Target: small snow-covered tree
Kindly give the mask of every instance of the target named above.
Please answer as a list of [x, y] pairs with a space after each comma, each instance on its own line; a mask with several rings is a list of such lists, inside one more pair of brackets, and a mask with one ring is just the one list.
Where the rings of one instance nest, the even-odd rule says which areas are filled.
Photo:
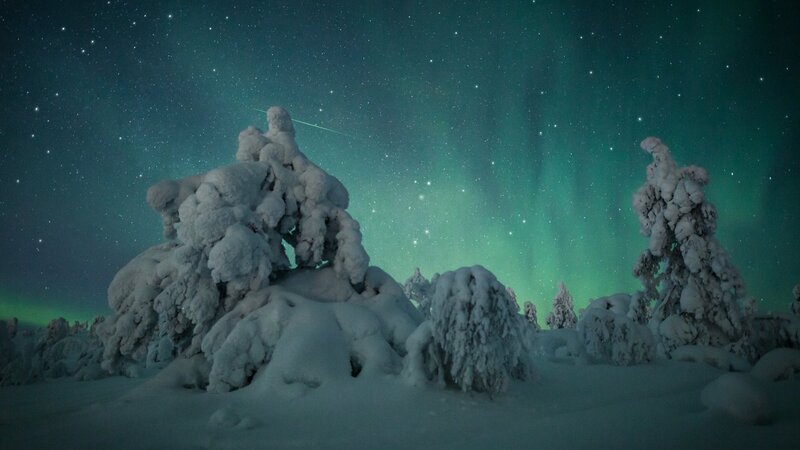
[[794, 285], [793, 292], [794, 300], [791, 306], [791, 310], [794, 315], [800, 316], [800, 284]]
[[529, 301], [526, 301], [524, 305], [524, 315], [527, 322], [532, 326], [533, 326], [536, 331], [540, 331], [542, 329], [538, 323], [537, 312], [536, 305]]
[[559, 329], [564, 328], [573, 329], [576, 327], [577, 319], [574, 309], [573, 300], [564, 283], [562, 281], [559, 285], [559, 291], [553, 301], [553, 309], [548, 315], [546, 321], [547, 325], [552, 329]]
[[595, 361], [610, 362], [616, 365], [632, 365], [645, 363], [653, 360], [655, 346], [652, 334], [647, 326], [636, 322], [626, 315], [617, 313], [612, 310], [590, 305], [587, 309], [583, 311], [577, 325], [577, 331], [582, 341], [587, 355]]
[[518, 308], [506, 289], [491, 272], [480, 266], [473, 266], [442, 274], [438, 277], [432, 297], [431, 320], [431, 342], [443, 367], [445, 380], [452, 382], [465, 391], [471, 390], [493, 394], [505, 391], [509, 378], [526, 379], [532, 370], [523, 350], [523, 340], [525, 335], [524, 322], [517, 312]]
[[700, 344], [720, 347], [743, 338], [743, 322], [738, 302], [744, 295], [744, 285], [728, 255], [714, 236], [716, 228], [716, 209], [706, 198], [702, 188], [708, 183], [708, 175], [703, 168], [695, 166], [679, 168], [672, 158], [668, 148], [658, 138], [650, 137], [641, 142], [641, 148], [653, 156], [653, 161], [647, 168], [647, 180], [633, 196], [633, 206], [638, 215], [642, 234], [649, 239], [648, 247], [640, 256], [633, 272], [645, 286], [645, 295], [656, 300], [650, 324], [667, 354], [679, 346], [690, 344]]
[[417, 302], [417, 306], [419, 310], [426, 319], [430, 318], [430, 312], [432, 283], [422, 275], [419, 267], [417, 267], [412, 275], [404, 282], [403, 290], [406, 297]]

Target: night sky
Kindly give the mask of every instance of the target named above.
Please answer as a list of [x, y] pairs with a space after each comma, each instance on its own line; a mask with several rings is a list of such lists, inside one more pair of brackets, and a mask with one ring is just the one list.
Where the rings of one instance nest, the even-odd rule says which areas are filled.
[[581, 308], [591, 298], [640, 288], [631, 271], [637, 256], [647, 245], [631, 207], [631, 194], [644, 182], [650, 157], [637, 146], [648, 135], [660, 136], [680, 165], [703, 165], [712, 177], [706, 194], [719, 210], [718, 235], [763, 310], [787, 311], [793, 284], [800, 282], [800, 3], [793, 1], [658, 2], [520, 1], [445, 2], [441, 1], [289, 2], [91, 1], [49, 2], [3, 0], [0, 17], [0, 314], [38, 323], [60, 315], [72, 320], [107, 313], [105, 291], [116, 271], [139, 252], [162, 241], [160, 219], [145, 203], [146, 188], [161, 179], [185, 177], [234, 161], [238, 132], [252, 123], [266, 129], [263, 115], [252, 109], [281, 104], [296, 118], [346, 133], [348, 137], [296, 123], [298, 144], [307, 156], [342, 181], [351, 193], [351, 213], [360, 223], [372, 264], [381, 266], [402, 283], [418, 265], [424, 275], [482, 263], [524, 300], [536, 302], [542, 321], [562, 279]]

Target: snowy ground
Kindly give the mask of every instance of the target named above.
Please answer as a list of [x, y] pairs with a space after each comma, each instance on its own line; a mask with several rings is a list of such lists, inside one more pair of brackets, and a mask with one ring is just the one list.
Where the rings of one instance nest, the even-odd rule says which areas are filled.
[[279, 393], [257, 392], [255, 386], [220, 395], [177, 386], [165, 374], [135, 379], [117, 377], [81, 382], [68, 379], [0, 388], [0, 448], [337, 448], [346, 449], [369, 448], [479, 448], [483, 449], [542, 448], [797, 448], [800, 443], [800, 379], [759, 384], [767, 391], [773, 419], [756, 427], [708, 410], [701, 401], [701, 390], [724, 372], [702, 364], [666, 361], [640, 366], [577, 365], [536, 360], [539, 379], [534, 382], [513, 381], [508, 392], [493, 399], [484, 394], [466, 394], [456, 390], [409, 387], [392, 378], [357, 379]]

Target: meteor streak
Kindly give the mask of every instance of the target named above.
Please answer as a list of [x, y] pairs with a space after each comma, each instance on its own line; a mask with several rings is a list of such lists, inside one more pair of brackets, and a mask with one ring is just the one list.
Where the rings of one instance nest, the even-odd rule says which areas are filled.
[[[355, 140], [355, 137], [349, 134], [339, 131], [318, 125], [292, 118], [292, 121], [298, 123], [330, 132], [344, 136]], [[266, 111], [256, 108], [252, 108], [255, 110], [266, 114]]]

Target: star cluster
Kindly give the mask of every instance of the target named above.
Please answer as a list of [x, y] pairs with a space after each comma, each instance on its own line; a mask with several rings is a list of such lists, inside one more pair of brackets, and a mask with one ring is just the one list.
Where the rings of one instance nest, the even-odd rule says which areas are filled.
[[706, 192], [719, 211], [718, 234], [763, 310], [785, 310], [800, 273], [798, 121], [800, 100], [798, 8], [793, 2], [596, 2], [539, 0], [496, 2], [118, 2], [7, 2], [0, 13], [1, 52], [0, 85], [0, 314], [38, 323], [57, 315], [83, 319], [105, 311], [105, 290], [116, 271], [137, 253], [161, 241], [159, 218], [143, 201], [147, 187], [160, 179], [190, 176], [233, 161], [238, 131], [253, 123], [265, 128], [263, 115], [255, 111], [279, 103], [299, 120], [337, 130], [343, 135], [296, 123], [300, 149], [349, 188], [352, 214], [359, 220], [371, 260], [402, 282], [419, 265], [425, 275], [482, 263], [516, 291], [520, 301], [535, 301], [543, 316], [563, 279], [580, 308], [591, 298], [640, 287], [630, 268], [646, 244], [631, 208], [631, 194], [643, 182], [649, 158], [637, 145], [650, 134], [663, 138], [680, 164], [705, 166], [713, 179]]

